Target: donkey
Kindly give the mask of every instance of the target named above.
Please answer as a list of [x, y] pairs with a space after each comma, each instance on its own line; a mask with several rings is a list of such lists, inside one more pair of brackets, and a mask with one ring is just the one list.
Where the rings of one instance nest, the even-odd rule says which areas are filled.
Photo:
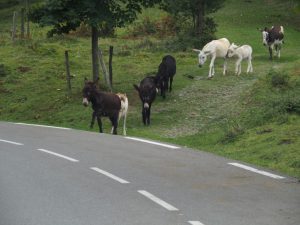
[[197, 49], [193, 49], [193, 51], [197, 52], [198, 54], [199, 67], [203, 67], [202, 66], [207, 60], [208, 56], [212, 57], [211, 58], [211, 62], [210, 60], [208, 79], [210, 79], [214, 76], [215, 72], [214, 65], [216, 58], [223, 58], [224, 60], [223, 71], [223, 75], [225, 75], [227, 70], [227, 54], [230, 44], [229, 40], [225, 38], [222, 38], [217, 40], [213, 40], [205, 45], [202, 50]]
[[135, 85], [136, 84], [133, 85], [136, 90], [138, 91], [140, 99], [141, 99], [142, 103], [142, 113], [143, 121], [144, 125], [150, 125], [150, 121], [151, 107], [153, 101], [155, 100], [156, 94], [158, 91], [156, 85], [156, 81], [155, 83], [156, 78], [153, 76], [148, 76], [141, 81], [139, 86]]
[[283, 26], [272, 26], [270, 29], [266, 27], [262, 30], [259, 30], [262, 32], [263, 40], [263, 44], [264, 46], [268, 46], [269, 50], [269, 59], [272, 60], [273, 58], [273, 49], [275, 48], [276, 53], [278, 58], [280, 58], [280, 53], [281, 47], [284, 42], [283, 40], [284, 36], [284, 30]]
[[[173, 91], [172, 90], [172, 86], [173, 78], [176, 73], [176, 62], [175, 58], [170, 55], [167, 55], [163, 57], [162, 61], [159, 66], [157, 75], [156, 76], [156, 84], [160, 87], [161, 95], [164, 99], [166, 97], [165, 93], [169, 88], [169, 92]], [[170, 82], [170, 87], [169, 84], [169, 80]]]
[[[126, 95], [120, 97], [119, 95], [111, 93], [102, 92], [97, 89], [97, 81], [93, 82], [89, 81], [85, 77], [85, 83], [82, 91], [83, 95], [83, 100], [82, 102], [84, 106], [88, 106], [91, 101], [93, 111], [92, 116], [90, 127], [92, 129], [96, 117], [98, 124], [100, 133], [104, 133], [103, 132], [101, 117], [109, 117], [112, 124], [112, 129], [111, 134], [117, 134], [117, 129], [119, 120], [122, 115], [124, 116], [123, 130], [123, 134], [126, 135], [126, 130], [125, 126], [126, 122], [126, 117], [128, 106], [128, 100]], [[125, 109], [126, 113], [123, 113]]]

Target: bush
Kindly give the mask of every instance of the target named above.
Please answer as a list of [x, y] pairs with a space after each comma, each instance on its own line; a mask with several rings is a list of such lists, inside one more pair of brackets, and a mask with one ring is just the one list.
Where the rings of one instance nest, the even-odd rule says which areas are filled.
[[168, 36], [174, 35], [175, 33], [176, 26], [175, 25], [175, 20], [170, 16], [165, 16], [160, 19], [155, 21], [150, 19], [149, 17], [144, 17], [142, 21], [140, 22], [136, 22], [133, 26], [129, 31], [129, 36], [138, 37], [148, 36], [151, 35], [155, 35], [161, 38]]
[[166, 43], [166, 48], [170, 50], [177, 51], [184, 51], [188, 48], [195, 48], [202, 49], [203, 46], [207, 43], [216, 38], [214, 34], [216, 31], [217, 24], [214, 22], [212, 18], [206, 18], [205, 21], [204, 30], [200, 37], [199, 36], [195, 31], [189, 24], [181, 25], [180, 31], [178, 32], [177, 37], [170, 41]]
[[5, 64], [0, 64], [0, 77], [5, 77], [8, 73], [4, 65]]
[[224, 136], [221, 140], [222, 145], [223, 144], [226, 144], [231, 143], [237, 140], [237, 139], [240, 135], [244, 134], [245, 131], [243, 127], [238, 123], [234, 121], [233, 120], [233, 124], [229, 125], [225, 131], [225, 135]]
[[270, 74], [268, 75], [271, 75], [271, 83], [272, 87], [279, 88], [284, 88], [288, 87], [289, 77], [287, 74], [280, 72], [276, 72], [272, 71], [268, 73]]

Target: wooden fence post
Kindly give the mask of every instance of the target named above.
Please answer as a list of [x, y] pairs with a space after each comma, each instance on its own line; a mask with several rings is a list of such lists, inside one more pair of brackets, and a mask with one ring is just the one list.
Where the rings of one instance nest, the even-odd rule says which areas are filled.
[[68, 55], [68, 51], [66, 49], [65, 53], [65, 57], [66, 71], [67, 87], [68, 94], [72, 93], [71, 92], [71, 81], [70, 70], [69, 59]]
[[26, 13], [27, 27], [27, 32], [26, 30], [27, 34], [25, 35], [27, 35], [27, 39], [31, 38], [30, 37], [30, 31], [29, 16], [29, 0], [25, 0]]
[[109, 82], [109, 75], [103, 59], [103, 55], [101, 50], [99, 47], [98, 55], [99, 60], [103, 73], [104, 79], [107, 85], [109, 86], [110, 90], [111, 92], [112, 90], [112, 88]]
[[25, 9], [24, 6], [21, 10], [21, 30], [20, 28], [21, 32], [21, 39], [24, 39], [25, 27]]
[[113, 86], [112, 84], [114, 83], [112, 82], [113, 80], [112, 63], [113, 51], [113, 46], [110, 46], [109, 49], [109, 84], [111, 88], [111, 91]]
[[16, 21], [17, 13], [15, 10], [13, 14], [13, 18], [12, 33], [12, 41], [14, 42], [15, 41], [16, 31]]

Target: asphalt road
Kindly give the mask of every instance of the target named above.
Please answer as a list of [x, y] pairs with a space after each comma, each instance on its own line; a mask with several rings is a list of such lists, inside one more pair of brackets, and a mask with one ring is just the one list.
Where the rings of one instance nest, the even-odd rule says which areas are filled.
[[38, 127], [29, 125], [0, 122], [0, 225], [182, 225], [186, 224], [199, 225], [300, 225], [300, 184], [297, 180], [281, 174], [230, 160], [207, 153], [178, 146], [163, 146], [158, 143], [148, 143], [120, 136], [49, 127]]

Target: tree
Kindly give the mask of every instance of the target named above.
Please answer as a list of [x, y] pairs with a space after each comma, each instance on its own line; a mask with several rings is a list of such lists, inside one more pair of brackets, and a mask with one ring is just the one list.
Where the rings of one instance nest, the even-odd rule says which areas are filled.
[[159, 0], [47, 0], [44, 4], [34, 7], [31, 12], [31, 21], [38, 23], [42, 26], [50, 25], [53, 28], [48, 32], [48, 36], [52, 36], [55, 34], [60, 34], [67, 33], [79, 27], [81, 23], [84, 23], [91, 27], [92, 62], [93, 68], [93, 81], [97, 80], [99, 76], [98, 53], [98, 40], [99, 34], [104, 33], [105, 30], [123, 26], [128, 22], [132, 22], [136, 19], [137, 13], [141, 12], [142, 7], [149, 7], [161, 1]]
[[205, 31], [205, 16], [210, 13], [214, 12], [221, 8], [225, 0], [164, 0], [162, 4], [162, 8], [168, 12], [176, 17], [179, 16], [187, 17], [192, 19], [194, 32], [199, 38]]

